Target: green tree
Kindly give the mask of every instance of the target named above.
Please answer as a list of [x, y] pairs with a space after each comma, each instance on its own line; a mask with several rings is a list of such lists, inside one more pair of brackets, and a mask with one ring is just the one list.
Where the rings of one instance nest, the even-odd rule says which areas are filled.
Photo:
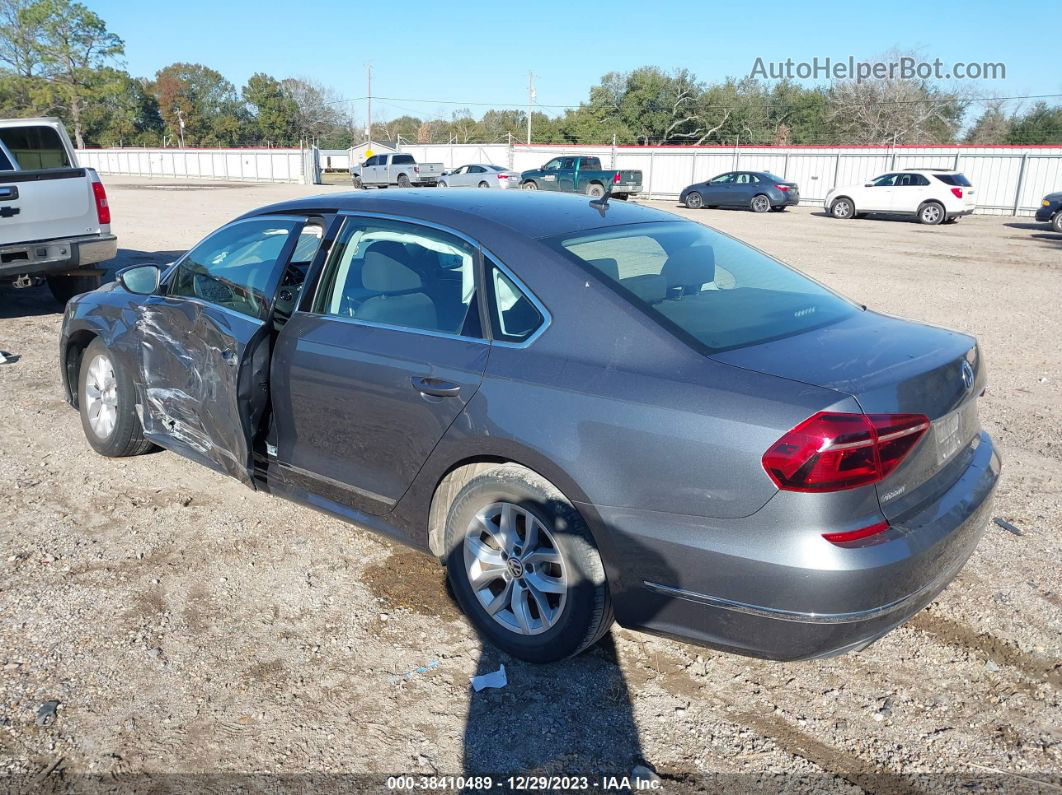
[[287, 92], [279, 81], [263, 73], [255, 73], [248, 81], [242, 90], [243, 101], [250, 107], [252, 125], [257, 138], [260, 142], [275, 146], [289, 146], [297, 144], [299, 136], [298, 126], [299, 108], [293, 97]]
[[1014, 118], [1009, 132], [1006, 138], [1006, 143], [1014, 145], [1062, 145], [1062, 106], [1049, 107], [1046, 102], [1039, 102], [1025, 114]]
[[201, 64], [174, 63], [158, 71], [150, 88], [157, 101], [167, 137], [175, 141], [181, 139], [181, 123], [184, 123], [183, 136], [185, 145], [200, 146], [234, 146], [246, 141], [249, 115], [237, 96], [234, 86], [218, 72]]

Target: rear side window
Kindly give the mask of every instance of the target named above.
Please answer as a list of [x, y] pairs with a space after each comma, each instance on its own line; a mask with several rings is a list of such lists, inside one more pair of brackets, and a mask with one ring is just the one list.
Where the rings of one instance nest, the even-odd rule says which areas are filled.
[[601, 170], [601, 163], [599, 158], [595, 157], [582, 157], [580, 168], [583, 170]]
[[397, 155], [393, 156], [392, 161], [393, 164], [415, 164], [414, 156], [406, 154], [404, 155]]
[[852, 304], [813, 281], [760, 252], [732, 238], [693, 222], [669, 222], [616, 227], [595, 234], [552, 239], [549, 244], [600, 276], [664, 326], [707, 354], [791, 336], [837, 322], [859, 311]]
[[493, 338], [498, 341], [516, 343], [527, 341], [545, 322], [543, 315], [521, 287], [495, 264], [488, 261], [489, 300]]
[[[9, 128], [0, 130], [0, 140], [15, 159], [21, 170], [30, 170], [69, 167], [71, 164], [61, 138], [54, 128], [46, 126], [26, 126]], [[9, 171], [12, 164], [8, 164]]]
[[956, 173], [952, 174], [934, 174], [934, 177], [938, 180], [950, 186], [963, 187], [972, 187], [972, 185], [966, 177], [960, 173]]
[[929, 181], [922, 174], [904, 174], [899, 175], [895, 183], [897, 187], [907, 187], [916, 186], [920, 187], [930, 185]]

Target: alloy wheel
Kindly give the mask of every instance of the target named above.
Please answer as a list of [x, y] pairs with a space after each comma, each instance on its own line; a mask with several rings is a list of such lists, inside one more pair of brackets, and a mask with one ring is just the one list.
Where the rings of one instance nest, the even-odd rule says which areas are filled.
[[117, 419], [117, 381], [113, 365], [108, 357], [103, 355], [96, 355], [90, 363], [86, 381], [84, 398], [90, 427], [99, 439], [107, 439], [113, 433]]
[[752, 203], [752, 209], [756, 212], [762, 213], [767, 212], [770, 208], [770, 200], [765, 196], [760, 195], [753, 198]]
[[564, 609], [568, 588], [567, 571], [559, 546], [542, 521], [528, 510], [509, 502], [496, 502], [476, 512], [467, 530], [463, 542], [465, 570], [474, 595], [481, 606], [498, 624], [517, 635], [536, 635], [547, 631], [557, 623]]

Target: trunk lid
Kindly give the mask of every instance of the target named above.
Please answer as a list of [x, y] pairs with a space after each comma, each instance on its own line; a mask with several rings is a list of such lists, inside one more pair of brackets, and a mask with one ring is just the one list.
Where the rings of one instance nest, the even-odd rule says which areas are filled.
[[8, 217], [0, 218], [0, 244], [39, 241], [97, 233], [100, 229], [86, 171], [83, 167], [0, 173], [0, 187], [14, 189], [6, 194], [18, 197], [6, 200], [2, 206], [10, 208]]
[[916, 502], [920, 503], [952, 485], [961, 474], [961, 467], [952, 465], [979, 432], [976, 399], [984, 389], [985, 376], [975, 339], [967, 335], [864, 310], [838, 323], [779, 340], [715, 354], [712, 358], [740, 367], [835, 390], [853, 396], [866, 414], [924, 414], [931, 420], [930, 428], [896, 470], [876, 486], [885, 518], [893, 519]]
[[620, 177], [619, 182], [613, 183], [613, 189], [619, 187], [636, 186], [640, 186], [642, 182], [642, 171], [627, 169], [618, 171]]

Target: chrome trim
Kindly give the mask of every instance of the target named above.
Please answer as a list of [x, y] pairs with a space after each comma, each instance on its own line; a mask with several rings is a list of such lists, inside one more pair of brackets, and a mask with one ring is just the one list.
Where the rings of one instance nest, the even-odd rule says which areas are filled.
[[280, 469], [318, 481], [342, 490], [347, 491], [383, 504], [389, 507], [393, 507], [397, 501], [367, 490], [335, 480], [326, 476], [283, 462], [277, 462]]
[[[433, 336], [479, 342], [508, 348], [521, 349], [529, 347], [552, 324], [552, 315], [533, 292], [529, 290], [522, 280], [492, 252], [475, 239], [457, 229], [430, 221], [379, 212], [348, 210], [338, 210], [337, 215], [345, 219], [354, 218], [366, 218], [390, 221], [429, 228], [455, 236], [476, 248], [510, 279], [528, 298], [544, 318], [539, 328], [525, 340], [518, 343], [469, 337], [465, 336], [359, 320], [336, 315], [305, 311], [297, 308], [294, 314], [300, 314], [329, 319], [338, 319], [357, 324], [391, 330], [406, 331]], [[319, 291], [325, 279], [319, 278], [315, 289]], [[316, 291], [311, 304], [317, 304], [317, 297]]]
[[912, 593], [884, 605], [863, 610], [840, 613], [816, 613], [793, 611], [750, 604], [643, 580], [643, 585], [650, 590], [662, 595], [669, 596], [708, 606], [769, 619], [808, 624], [833, 624], [856, 623], [874, 619], [901, 610], [936, 589], [942, 588], [950, 582], [966, 562], [966, 556], [961, 561], [943, 574]]
[[[186, 296], [154, 293], [143, 297], [160, 299], [167, 301], [189, 302], [198, 305], [202, 307], [220, 311], [230, 316], [254, 323], [261, 327], [265, 325], [266, 321], [258, 317], [249, 315], [219, 304], [209, 302], [204, 299], [194, 296]], [[144, 305], [150, 306], [153, 304], [145, 304]]]

